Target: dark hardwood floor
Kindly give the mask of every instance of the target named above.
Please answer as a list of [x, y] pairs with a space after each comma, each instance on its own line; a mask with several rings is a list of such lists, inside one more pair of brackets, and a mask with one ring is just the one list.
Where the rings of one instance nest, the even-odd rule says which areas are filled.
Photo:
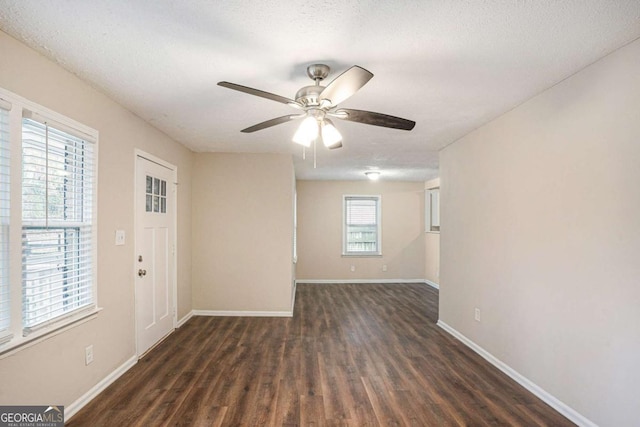
[[236, 426], [356, 425], [361, 426], [442, 426], [455, 425], [564, 426], [572, 423], [436, 326], [438, 307], [437, 291], [426, 285], [415, 284], [361, 285], [300, 285], [297, 290], [294, 318], [195, 317], [169, 337], [71, 419], [68, 426], [152, 426], [161, 425]]

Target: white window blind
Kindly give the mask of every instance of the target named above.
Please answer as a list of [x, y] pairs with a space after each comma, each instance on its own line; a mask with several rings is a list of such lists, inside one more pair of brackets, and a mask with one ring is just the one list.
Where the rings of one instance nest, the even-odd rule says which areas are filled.
[[10, 299], [9, 276], [9, 230], [10, 208], [10, 159], [9, 136], [9, 114], [10, 104], [2, 103], [0, 105], [0, 343], [4, 342], [7, 337], [10, 324]]
[[95, 167], [93, 142], [82, 138], [77, 132], [73, 134], [40, 121], [24, 117], [22, 129], [22, 165], [22, 236], [23, 324], [25, 336], [34, 329], [74, 313], [81, 309], [94, 306], [93, 283], [93, 207]]
[[380, 254], [380, 198], [377, 196], [344, 196], [344, 216], [345, 220], [344, 233], [344, 254], [356, 254], [375, 255]]

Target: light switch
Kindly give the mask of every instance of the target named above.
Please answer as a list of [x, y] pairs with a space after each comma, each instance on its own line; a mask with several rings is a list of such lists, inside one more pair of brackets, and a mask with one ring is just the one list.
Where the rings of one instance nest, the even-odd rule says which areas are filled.
[[115, 235], [115, 245], [119, 246], [125, 244], [125, 231], [123, 230], [116, 230]]

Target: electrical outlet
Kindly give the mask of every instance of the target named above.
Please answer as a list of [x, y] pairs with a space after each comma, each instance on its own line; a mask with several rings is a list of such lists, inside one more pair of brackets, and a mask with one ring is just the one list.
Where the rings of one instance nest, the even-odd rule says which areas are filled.
[[355, 269], [355, 265], [351, 265], [350, 270], [351, 272], [355, 272], [356, 268]]
[[93, 361], [93, 345], [90, 345], [85, 348], [85, 365], [88, 365], [92, 363]]
[[479, 308], [475, 308], [475, 311], [474, 316], [476, 321], [479, 322], [481, 321], [481, 312]]
[[382, 271], [385, 272], [387, 271], [387, 266], [385, 263], [382, 267]]

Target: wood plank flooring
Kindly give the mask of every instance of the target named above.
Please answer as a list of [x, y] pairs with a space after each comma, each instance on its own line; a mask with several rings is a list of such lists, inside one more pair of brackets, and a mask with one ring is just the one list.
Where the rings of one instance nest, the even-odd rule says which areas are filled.
[[460, 426], [564, 426], [572, 423], [436, 326], [438, 307], [437, 291], [422, 284], [371, 284], [309, 285], [299, 284], [297, 290], [294, 318], [194, 317], [67, 422], [69, 426], [154, 426], [167, 425], [196, 426]]

